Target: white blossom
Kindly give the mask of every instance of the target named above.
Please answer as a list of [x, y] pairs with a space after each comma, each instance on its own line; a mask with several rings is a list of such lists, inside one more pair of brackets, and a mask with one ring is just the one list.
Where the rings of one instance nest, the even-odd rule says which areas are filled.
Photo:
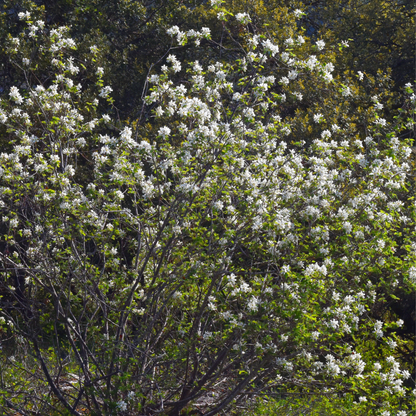
[[416, 268], [415, 266], [411, 266], [409, 269], [408, 274], [410, 280], [414, 283], [416, 283]]
[[121, 400], [119, 401], [118, 401], [116, 406], [119, 411], [123, 411], [127, 410], [127, 403], [125, 401]]
[[275, 56], [279, 51], [279, 50], [278, 46], [274, 44], [268, 39], [267, 40], [262, 42], [263, 48], [264, 46], [265, 51], [270, 52], [271, 56]]
[[259, 300], [257, 297], [253, 296], [252, 296], [249, 301], [247, 305], [248, 310], [253, 312], [258, 310]]
[[107, 98], [109, 95], [113, 90], [110, 86], [106, 86], [102, 88], [100, 93], [99, 96], [103, 98]]
[[18, 104], [22, 104], [23, 103], [23, 99], [21, 96], [19, 91], [17, 87], [13, 86], [12, 86], [10, 90], [10, 91], [9, 95], [12, 100]]
[[27, 11], [25, 12], [19, 12], [18, 15], [19, 19], [22, 20], [29, 20], [31, 16], [31, 13]]
[[323, 121], [323, 115], [320, 113], [318, 113], [314, 115], [313, 118], [315, 122], [316, 123], [321, 123], [319, 122]]
[[383, 331], [381, 330], [383, 325], [383, 322], [379, 321], [376, 321], [374, 325], [374, 331], [377, 337], [383, 337]]
[[170, 127], [164, 126], [159, 129], [158, 134], [164, 138], [168, 137], [170, 135], [171, 131]]
[[316, 45], [318, 49], [318, 50], [322, 50], [325, 46], [325, 42], [322, 40], [318, 40], [316, 43]]
[[250, 17], [247, 13], [239, 13], [235, 16], [237, 20], [243, 24], [247, 24], [247, 23], [251, 22], [251, 18]]

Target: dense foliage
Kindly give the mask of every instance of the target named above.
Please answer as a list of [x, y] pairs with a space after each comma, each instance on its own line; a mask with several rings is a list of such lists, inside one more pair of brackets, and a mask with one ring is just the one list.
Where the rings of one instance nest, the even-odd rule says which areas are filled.
[[[26, 9], [7, 3], [0, 35], [4, 40], [2, 75], [0, 181], [1, 236], [0, 263], [1, 386], [3, 414], [141, 415], [228, 414], [266, 397], [255, 411], [294, 414], [340, 413], [333, 406], [352, 414], [405, 416], [414, 410], [414, 294], [416, 286], [416, 229], [414, 119], [416, 101], [413, 84], [393, 85], [389, 73], [365, 65], [354, 67], [355, 54], [364, 55], [347, 39], [337, 37], [348, 29], [345, 20], [334, 17], [330, 28], [317, 23], [335, 9], [298, 3], [300, 9], [282, 3], [196, 2], [175, 7], [175, 2], [114, 2], [83, 2], [21, 3]], [[405, 70], [395, 81], [409, 78]]]

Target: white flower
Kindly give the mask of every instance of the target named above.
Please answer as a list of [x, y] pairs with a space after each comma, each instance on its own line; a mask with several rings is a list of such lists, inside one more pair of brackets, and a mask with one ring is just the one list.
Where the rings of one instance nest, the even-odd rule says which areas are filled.
[[235, 16], [237, 20], [243, 24], [247, 24], [247, 23], [251, 22], [251, 20], [250, 16], [246, 13], [239, 13]]
[[369, 136], [367, 136], [364, 140], [364, 141], [366, 144], [368, 146], [373, 143], [374, 143], [373, 138]]
[[333, 78], [332, 74], [330, 72], [326, 71], [324, 71], [322, 75], [323, 78], [326, 83], [331, 82]]
[[237, 92], [233, 94], [232, 99], [234, 101], [239, 101], [241, 99], [242, 95], [239, 93]]
[[297, 78], [298, 74], [299, 73], [295, 70], [293, 70], [289, 72], [288, 77], [291, 80], [293, 80]]
[[173, 26], [167, 30], [167, 34], [172, 37], [176, 35], [180, 32], [179, 27], [175, 25], [176, 26]]
[[27, 12], [19, 12], [18, 15], [19, 19], [22, 20], [29, 20], [30, 18], [30, 12], [26, 11]]
[[158, 132], [158, 135], [162, 136], [164, 138], [168, 137], [170, 135], [171, 131], [171, 129], [169, 127], [165, 126], [163, 127], [161, 127]]
[[375, 364], [374, 362], [374, 369], [377, 371], [381, 370], [382, 367], [380, 363], [376, 362]]
[[328, 325], [329, 326], [334, 329], [337, 329], [339, 325], [339, 324], [338, 320], [334, 319], [330, 320], [330, 321]]
[[405, 380], [409, 378], [410, 378], [411, 375], [409, 371], [407, 370], [402, 370], [402, 376], [404, 380], [405, 378]]
[[11, 87], [9, 95], [11, 99], [17, 103], [17, 104], [21, 104], [23, 103], [23, 99], [21, 96], [17, 87], [13, 86], [14, 87]]
[[224, 71], [220, 70], [216, 72], [216, 76], [219, 80], [224, 81], [226, 79], [226, 75]]
[[343, 225], [343, 227], [347, 234], [350, 234], [352, 229], [352, 226], [350, 222], [346, 221]]
[[123, 199], [124, 197], [124, 195], [122, 191], [118, 190], [115, 193], [115, 197], [118, 199]]
[[157, 117], [161, 117], [164, 113], [164, 111], [161, 106], [160, 106], [156, 108], [155, 112]]
[[224, 203], [222, 201], [218, 200], [219, 201], [214, 202], [213, 207], [214, 208], [218, 210], [222, 210], [223, 209]]
[[259, 303], [260, 303], [258, 298], [254, 296], [253, 295], [247, 305], [248, 310], [251, 311], [257, 311]]
[[275, 56], [275, 54], [279, 52], [279, 50], [278, 46], [273, 44], [268, 38], [267, 40], [262, 42], [264, 49], [266, 52], [270, 52], [271, 54], [271, 56]]
[[409, 272], [409, 279], [414, 283], [416, 283], [416, 268], [415, 266], [411, 266], [413, 267], [410, 267]]
[[169, 55], [167, 59], [167, 63], [168, 62], [172, 64], [172, 68], [175, 73], [179, 72], [181, 69], [181, 64], [177, 59], [175, 55]]
[[119, 411], [123, 411], [127, 410], [127, 403], [125, 401], [121, 400], [118, 402], [117, 403], [117, 408]]
[[14, 218], [10, 220], [10, 227], [13, 228], [17, 227], [19, 223], [18, 219]]
[[321, 138], [324, 139], [330, 138], [331, 136], [331, 132], [328, 130], [324, 130], [321, 134]]
[[322, 50], [325, 46], [325, 42], [322, 40], [320, 40], [316, 42], [316, 47], [317, 45], [318, 50]]
[[351, 91], [349, 87], [345, 87], [341, 92], [342, 96], [347, 97], [352, 95]]
[[302, 101], [303, 97], [303, 96], [302, 94], [298, 92], [295, 92], [293, 93], [296, 98], [300, 101]]
[[176, 234], [177, 234], [177, 235], [181, 233], [181, 227], [178, 225], [174, 225], [176, 226], [172, 227], [172, 231]]
[[6, 123], [8, 118], [7, 115], [0, 110], [0, 122], [4, 124], [5, 123]]
[[301, 17], [304, 13], [299, 9], [297, 9], [293, 12], [296, 18], [297, 18]]
[[68, 175], [69, 176], [74, 176], [75, 172], [75, 170], [72, 165], [68, 165], [65, 167], [65, 171]]
[[285, 52], [284, 51], [281, 55], [282, 61], [286, 62], [287, 61], [288, 61], [290, 56], [289, 53]]
[[102, 88], [100, 93], [99, 96], [100, 97], [105, 98], [109, 97], [108, 96], [113, 90], [110, 86], [106, 86]]
[[398, 319], [400, 320], [396, 321], [396, 325], [399, 327], [403, 326], [404, 322], [402, 319]]
[[201, 29], [201, 33], [204, 38], [209, 39], [211, 35], [211, 31], [210, 28], [206, 27], [204, 27]]
[[158, 83], [159, 81], [159, 77], [160, 79], [159, 75], [155, 74], [154, 74], [150, 76], [149, 81], [151, 83]]
[[317, 340], [319, 338], [320, 334], [318, 331], [315, 331], [311, 333], [311, 336], [313, 340]]
[[386, 120], [383, 118], [378, 118], [373, 122], [376, 124], [384, 127], [386, 124]]
[[313, 118], [315, 123], [319, 123], [324, 120], [323, 115], [320, 113], [318, 113], [314, 115]]
[[374, 325], [374, 331], [377, 337], [383, 337], [383, 331], [381, 330], [383, 325], [383, 322], [379, 321], [376, 321]]
[[389, 339], [388, 341], [387, 339], [387, 344], [389, 348], [393, 349], [396, 348], [397, 344], [398, 343], [393, 340]]

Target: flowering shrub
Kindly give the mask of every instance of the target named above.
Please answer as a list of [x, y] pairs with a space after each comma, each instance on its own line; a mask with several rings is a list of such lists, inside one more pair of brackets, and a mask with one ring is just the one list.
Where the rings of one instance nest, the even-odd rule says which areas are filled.
[[[2, 325], [21, 348], [33, 351], [33, 369], [27, 369], [33, 388], [17, 389], [13, 376], [5, 388], [5, 404], [14, 411], [30, 410], [43, 414], [61, 408], [77, 416], [87, 409], [92, 414], [180, 414], [183, 409], [198, 410], [207, 416], [219, 413], [251, 394], [288, 391], [353, 395], [352, 410], [357, 414], [405, 414], [410, 402], [409, 371], [401, 368], [394, 354], [400, 340], [393, 335], [400, 322], [373, 320], [371, 311], [380, 295], [389, 294], [396, 285], [409, 292], [416, 288], [415, 202], [407, 188], [415, 178], [411, 139], [397, 138], [412, 127], [415, 97], [409, 84], [394, 126], [386, 123], [378, 97], [373, 98], [365, 122], [366, 136], [352, 135], [347, 116], [342, 117], [330, 107], [305, 113], [316, 135], [313, 139], [288, 140], [300, 126], [284, 115], [293, 100], [301, 102], [304, 85], [323, 85], [332, 102], [353, 108], [360, 84], [347, 86], [332, 76], [333, 65], [323, 54], [327, 45], [321, 40], [306, 54], [303, 39], [271, 39], [245, 30], [245, 46], [239, 46], [238, 58], [204, 65], [197, 61], [185, 65], [172, 52], [159, 72], [149, 75], [149, 89], [144, 105], [155, 117], [154, 127], [141, 137], [128, 124], [116, 135], [105, 134], [102, 126], [111, 123], [110, 116], [96, 114], [99, 100], [110, 105], [112, 88], [102, 83], [103, 69], [96, 67], [96, 99], [85, 101], [81, 85], [75, 83], [79, 68], [70, 53], [76, 46], [64, 28], [48, 30], [42, 22], [33, 23], [25, 12], [28, 27], [21, 39], [35, 39], [55, 71], [54, 78], [38, 84], [14, 39], [9, 48], [29, 81], [24, 88], [11, 87], [10, 100], [1, 102], [0, 122], [7, 127], [12, 149], [0, 155], [1, 211], [4, 240], [1, 252]], [[194, 38], [196, 48], [210, 39], [210, 30], [183, 32], [175, 26], [167, 32], [181, 46]], [[224, 24], [233, 18], [216, 0], [212, 6]], [[251, 20], [247, 12], [236, 15], [234, 24], [249, 25]], [[30, 364], [7, 361], [17, 374]]]

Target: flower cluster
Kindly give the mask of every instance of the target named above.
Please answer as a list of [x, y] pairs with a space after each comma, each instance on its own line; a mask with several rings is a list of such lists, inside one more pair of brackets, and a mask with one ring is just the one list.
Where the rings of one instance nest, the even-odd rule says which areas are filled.
[[[173, 380], [185, 378], [183, 391], [191, 385], [190, 402], [196, 397], [212, 409], [232, 400], [228, 387], [209, 397], [210, 386], [222, 378], [229, 387], [245, 376], [239, 395], [256, 380], [258, 389], [339, 386], [339, 393], [350, 394], [350, 386], [363, 385], [356, 401], [357, 414], [364, 414], [368, 406], [377, 406], [384, 412], [409, 392], [403, 381], [410, 376], [394, 357], [399, 342], [390, 329], [405, 324], [399, 318], [393, 325], [374, 318], [373, 311], [382, 291], [390, 294], [395, 284], [413, 291], [416, 285], [415, 246], [415, 206], [407, 191], [413, 173], [411, 141], [397, 139], [406, 126], [401, 115], [392, 126], [386, 121], [380, 99], [374, 97], [366, 133], [348, 134], [349, 113], [339, 115], [338, 109], [308, 106], [306, 117], [312, 138], [308, 143], [293, 136], [296, 122], [287, 115], [308, 92], [300, 89], [311, 80], [324, 86], [333, 101], [345, 105], [357, 99], [353, 82], [346, 87], [335, 76], [332, 62], [304, 51], [306, 39], [294, 36], [281, 41], [245, 32], [247, 43], [236, 59], [186, 63], [170, 52], [159, 72], [149, 75], [143, 112], [153, 116], [144, 129], [131, 122], [117, 131], [98, 131], [96, 126], [111, 122], [110, 115], [96, 116], [97, 101], [87, 100], [75, 80], [81, 70], [67, 53], [77, 46], [63, 27], [50, 31], [49, 46], [43, 50], [57, 72], [48, 84], [10, 88], [8, 102], [1, 102], [0, 119], [13, 137], [10, 149], [0, 154], [0, 217], [7, 245], [0, 259], [4, 271], [1, 290], [23, 308], [22, 293], [26, 293], [42, 311], [38, 318], [55, 316], [80, 369], [72, 396], [49, 377], [49, 381], [67, 402], [92, 390], [97, 408], [110, 397], [117, 398], [107, 406], [124, 413], [137, 398], [152, 397], [152, 410], [173, 400], [179, 389]], [[194, 38], [197, 48], [201, 39], [210, 39], [210, 30], [182, 32], [176, 25], [167, 32], [181, 47]], [[21, 334], [28, 334], [25, 324], [32, 308], [21, 314], [8, 312], [3, 322], [16, 322]], [[103, 68], [97, 67], [92, 72], [97, 78], [96, 95], [110, 102], [111, 87], [102, 85]], [[364, 344], [381, 344], [380, 363], [374, 363]], [[325, 54], [325, 42], [321, 40], [309, 49]], [[245, 25], [251, 21], [247, 13], [238, 13], [235, 19]], [[129, 394], [120, 395], [125, 380], [132, 384]], [[26, 37], [44, 36], [40, 31], [28, 30]], [[179, 411], [185, 399], [169, 404]], [[102, 393], [104, 379], [108, 379], [107, 392]], [[133, 385], [141, 388], [136, 398]], [[18, 286], [20, 276], [28, 278]], [[222, 2], [210, 1], [215, 8]]]

